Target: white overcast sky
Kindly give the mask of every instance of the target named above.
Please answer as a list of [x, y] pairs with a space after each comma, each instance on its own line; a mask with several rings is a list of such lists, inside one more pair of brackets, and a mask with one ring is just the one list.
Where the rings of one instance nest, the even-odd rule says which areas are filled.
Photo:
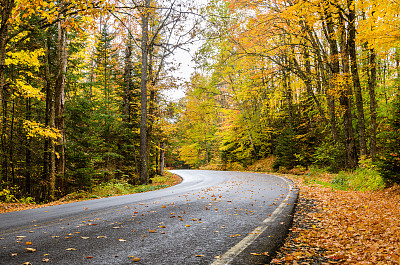
[[[169, 61], [173, 61], [175, 65], [180, 65], [173, 75], [180, 78], [184, 81], [190, 81], [191, 76], [194, 71], [195, 64], [193, 60], [193, 57], [195, 53], [200, 46], [200, 43], [196, 43], [184, 48], [189, 48], [190, 52], [180, 49], [177, 50], [174, 55], [170, 57]], [[181, 89], [175, 90], [165, 91], [165, 95], [171, 100], [175, 101], [180, 99], [180, 98], [184, 97], [185, 93], [184, 89], [182, 87]], [[199, 6], [203, 5], [203, 6], [207, 4], [208, 0], [193, 0]]]

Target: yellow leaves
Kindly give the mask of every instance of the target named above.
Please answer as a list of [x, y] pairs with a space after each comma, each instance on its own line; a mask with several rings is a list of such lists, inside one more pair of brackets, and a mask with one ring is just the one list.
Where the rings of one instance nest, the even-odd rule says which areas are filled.
[[56, 140], [56, 139], [61, 137], [61, 135], [57, 129], [49, 127], [47, 126], [46, 128], [43, 124], [33, 121], [25, 120], [24, 123], [23, 127], [26, 132], [27, 138], [41, 137]]
[[262, 253], [250, 253], [251, 255], [258, 256], [267, 256], [270, 254], [268, 252], [264, 252]]
[[76, 251], [76, 249], [74, 248], [67, 248], [66, 251]]
[[10, 64], [17, 65], [31, 68], [35, 71], [40, 70], [38, 69], [40, 65], [39, 57], [44, 56], [45, 52], [45, 49], [36, 49], [38, 50], [31, 51], [23, 50], [15, 52], [9, 52], [6, 54], [7, 56], [5, 60], [6, 65], [12, 65]]
[[18, 94], [25, 98], [35, 98], [40, 100], [44, 98], [44, 96], [40, 89], [34, 87], [29, 83], [26, 80], [23, 76], [19, 76], [21, 77], [15, 80], [8, 80], [15, 88]]
[[36, 249], [32, 248], [26, 248], [24, 249], [28, 252], [32, 252], [30, 253], [36, 252]]

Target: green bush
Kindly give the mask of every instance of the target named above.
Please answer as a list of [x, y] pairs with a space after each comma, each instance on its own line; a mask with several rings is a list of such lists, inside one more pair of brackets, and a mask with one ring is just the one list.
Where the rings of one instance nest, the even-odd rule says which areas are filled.
[[12, 189], [2, 189], [4, 190], [0, 191], [0, 202], [10, 203], [19, 202], [19, 201], [15, 196]]
[[388, 126], [385, 129], [381, 136], [383, 140], [383, 151], [380, 157], [379, 162], [379, 170], [382, 175], [388, 183], [389, 182], [400, 183], [400, 94], [395, 97], [391, 111], [392, 115], [389, 118]]
[[331, 182], [331, 184], [334, 188], [339, 189], [348, 190], [346, 189], [361, 190], [361, 191], [368, 190], [376, 190], [385, 188], [385, 183], [384, 179], [377, 170], [369, 168], [358, 168], [353, 172], [349, 172], [341, 171]]
[[168, 177], [164, 176], [156, 175], [158, 176], [156, 176], [152, 178], [151, 179], [152, 183], [164, 183], [168, 181]]
[[338, 172], [345, 167], [345, 160], [346, 156], [345, 149], [341, 144], [336, 144], [328, 141], [322, 143], [317, 147], [313, 156], [314, 161], [313, 163], [318, 166], [326, 168], [329, 172], [334, 173]]
[[286, 128], [277, 139], [274, 154], [276, 158], [273, 163], [273, 169], [276, 171], [283, 168], [288, 169], [292, 169], [296, 164], [297, 159], [296, 154], [296, 150], [299, 150], [296, 146], [296, 133], [290, 128]]
[[131, 193], [131, 192], [134, 187], [134, 186], [128, 183], [127, 181], [123, 180], [118, 180], [114, 179], [108, 182], [104, 183], [103, 183], [93, 188], [91, 194], [96, 195], [100, 197], [106, 197], [111, 196], [117, 194], [127, 194]]

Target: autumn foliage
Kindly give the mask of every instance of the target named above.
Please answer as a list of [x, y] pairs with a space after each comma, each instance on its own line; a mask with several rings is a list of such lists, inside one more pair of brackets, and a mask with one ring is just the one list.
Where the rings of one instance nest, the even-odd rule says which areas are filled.
[[[396, 100], [400, 86], [399, 51], [400, 30], [397, 25], [399, 5], [394, 1], [360, 1], [354, 0], [332, 1], [319, 0], [305, 1], [291, 1], [281, 0], [266, 2], [262, 1], [231, 0], [227, 1], [211, 1], [207, 7], [208, 25], [203, 34], [207, 40], [197, 54], [198, 74], [194, 76], [183, 104], [182, 121], [190, 119], [190, 125], [194, 128], [202, 123], [207, 124], [215, 134], [209, 137], [205, 128], [185, 132], [181, 144], [181, 160], [192, 166], [211, 164], [223, 168], [244, 168], [256, 161], [272, 154], [276, 156], [274, 168], [283, 172], [297, 167], [304, 168], [315, 166], [326, 168], [332, 172], [357, 169], [366, 161], [372, 161], [375, 167], [388, 182], [398, 181], [397, 158], [398, 146], [396, 133], [397, 129], [392, 116], [399, 109]], [[206, 111], [211, 115], [198, 121], [189, 117], [194, 113], [206, 110], [201, 104], [194, 103], [201, 97], [213, 109]], [[204, 153], [209, 154], [204, 160]]]

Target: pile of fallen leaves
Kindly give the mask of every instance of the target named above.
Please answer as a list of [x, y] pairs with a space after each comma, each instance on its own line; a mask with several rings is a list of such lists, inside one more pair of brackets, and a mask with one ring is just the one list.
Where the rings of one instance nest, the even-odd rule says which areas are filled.
[[309, 186], [304, 184], [299, 178], [292, 178], [300, 189], [300, 194], [294, 221], [293, 227], [284, 245], [270, 264], [378, 264], [400, 264], [400, 187], [398, 186], [379, 191], [349, 191], [335, 190], [314, 184]]

